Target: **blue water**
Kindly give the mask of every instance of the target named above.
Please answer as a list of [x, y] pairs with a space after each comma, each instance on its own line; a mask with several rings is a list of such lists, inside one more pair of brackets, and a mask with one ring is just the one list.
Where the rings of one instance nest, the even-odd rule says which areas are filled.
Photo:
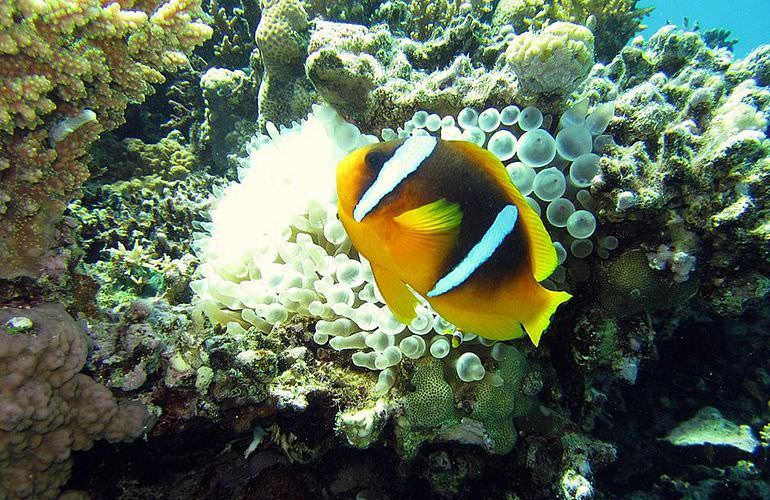
[[649, 28], [642, 33], [646, 38], [668, 22], [681, 26], [685, 17], [689, 18], [689, 24], [691, 28], [695, 20], [699, 22], [701, 31], [712, 28], [723, 28], [731, 31], [731, 38], [737, 38], [739, 42], [735, 47], [736, 56], [743, 57], [759, 45], [770, 43], [770, 0], [741, 0], [737, 1], [723, 0], [645, 0], [639, 3], [643, 6], [654, 6], [655, 10], [644, 22]]

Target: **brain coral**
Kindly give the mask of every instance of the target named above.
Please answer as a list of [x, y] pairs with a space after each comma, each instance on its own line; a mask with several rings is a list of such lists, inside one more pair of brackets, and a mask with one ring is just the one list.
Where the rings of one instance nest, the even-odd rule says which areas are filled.
[[455, 403], [452, 387], [445, 381], [442, 362], [433, 358], [428, 358], [419, 364], [412, 378], [415, 391], [405, 397], [404, 411], [412, 426], [418, 428], [437, 427], [457, 420], [454, 407]]
[[638, 8], [638, 0], [501, 0], [496, 7], [492, 23], [501, 26], [510, 23], [518, 34], [532, 29], [536, 30], [556, 21], [563, 21], [588, 25], [596, 38], [596, 55], [598, 60], [604, 62], [611, 60], [636, 33], [643, 29], [642, 19], [652, 11], [652, 7]]
[[105, 439], [111, 442], [132, 440], [142, 434], [147, 416], [144, 404], [133, 402], [117, 403], [108, 389], [84, 374], [78, 373], [83, 367], [87, 354], [87, 346], [83, 328], [71, 318], [61, 304], [46, 304], [27, 309], [0, 308], [0, 430], [0, 483], [3, 487], [2, 498], [56, 498], [62, 485], [68, 480], [72, 463], [71, 451], [90, 449], [94, 440]]
[[527, 32], [514, 38], [510, 43], [506, 52], [506, 60], [518, 77], [522, 90], [525, 94], [567, 96], [584, 80], [594, 63], [594, 37], [590, 30], [580, 25], [563, 22], [557, 22], [546, 27], [538, 33]]

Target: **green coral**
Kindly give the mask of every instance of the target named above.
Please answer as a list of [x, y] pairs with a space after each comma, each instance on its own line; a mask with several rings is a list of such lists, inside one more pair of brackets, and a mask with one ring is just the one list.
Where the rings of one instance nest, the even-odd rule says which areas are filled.
[[248, 66], [250, 54], [255, 47], [253, 34], [260, 16], [259, 0], [242, 0], [233, 2], [229, 0], [205, 0], [202, 7], [211, 17], [211, 22], [215, 29], [211, 40], [205, 48], [211, 48], [211, 54], [206, 54], [206, 59], [210, 60], [215, 57], [218, 65], [230, 68], [239, 68]]
[[452, 388], [445, 379], [443, 365], [439, 360], [429, 357], [418, 361], [412, 380], [415, 390], [405, 396], [404, 405], [404, 411], [411, 425], [416, 428], [430, 428], [456, 422], [455, 402]]
[[90, 185], [86, 187], [83, 198], [70, 204], [67, 212], [79, 223], [78, 244], [84, 255], [82, 267], [101, 282], [98, 299], [101, 306], [109, 307], [141, 297], [150, 297], [162, 294], [173, 304], [187, 302], [190, 297], [189, 280], [194, 269], [191, 244], [194, 225], [204, 220], [198, 209], [206, 199], [213, 185], [224, 182], [206, 174], [194, 173], [183, 179], [167, 180], [156, 175], [141, 177], [98, 186]]
[[[415, 390], [404, 397], [403, 405], [408, 426], [397, 426], [402, 452], [411, 457], [422, 442], [438, 439], [462, 442], [488, 446], [497, 454], [504, 454], [511, 451], [517, 440], [517, 434], [514, 424], [514, 418], [527, 414], [531, 407], [531, 399], [522, 393], [523, 381], [528, 369], [528, 364], [523, 354], [513, 347], [500, 345], [497, 368], [480, 382], [472, 384], [458, 383], [456, 388], [445, 379], [444, 367], [447, 362], [430, 357], [418, 360], [411, 380]], [[457, 407], [465, 407], [466, 402], [471, 406], [462, 411]], [[468, 418], [461, 418], [464, 413]]]
[[600, 270], [598, 299], [608, 314], [618, 316], [630, 316], [641, 312], [665, 309], [681, 305], [696, 293], [699, 285], [698, 279], [693, 278], [683, 282], [675, 282], [670, 273], [651, 268], [647, 254], [644, 250], [634, 249], [623, 253], [606, 264]]
[[392, 31], [403, 34], [416, 41], [438, 40], [443, 37], [456, 26], [471, 18], [478, 20], [485, 20], [492, 12], [494, 8], [494, 2], [489, 0], [416, 0], [409, 2], [401, 0], [383, 2], [372, 17], [372, 21], [386, 22]]
[[156, 174], [165, 179], [180, 179], [187, 176], [195, 167], [197, 163], [197, 159], [179, 130], [174, 130], [155, 144], [146, 144], [142, 140], [134, 138], [125, 139], [124, 143], [128, 154], [137, 169], [129, 177], [145, 174]]
[[253, 69], [250, 74], [240, 70], [229, 70], [222, 68], [211, 68], [200, 77], [200, 87], [205, 104], [205, 119], [200, 128], [200, 139], [209, 148], [214, 165], [222, 171], [238, 162], [233, 157], [245, 155], [245, 145], [249, 143], [249, 138], [258, 130], [253, 118], [256, 113], [257, 92], [260, 84], [261, 74], [257, 75]]
[[523, 379], [527, 372], [528, 364], [524, 355], [513, 347], [504, 350], [504, 356], [498, 360], [498, 368], [493, 377], [489, 376], [479, 383], [475, 391], [475, 406], [470, 418], [481, 421], [487, 433], [494, 443], [494, 452], [500, 454], [504, 454], [511, 451], [517, 440], [517, 434], [513, 419], [526, 412], [528, 407], [524, 397], [520, 392]]
[[[352, 25], [339, 26], [335, 23], [318, 22], [316, 31], [312, 34], [306, 69], [311, 80], [320, 95], [332, 102], [339, 111], [353, 121], [363, 130], [380, 130], [406, 121], [419, 109], [429, 109], [441, 114], [453, 114], [466, 106], [482, 109], [491, 106], [506, 106], [517, 92], [516, 78], [508, 66], [495, 70], [475, 66], [464, 48], [451, 47], [439, 41], [401, 46], [394, 44], [390, 31], [384, 26], [369, 28]], [[416, 66], [430, 63], [432, 71], [417, 71]], [[461, 54], [450, 57], [448, 51], [458, 50]], [[472, 20], [468, 26], [471, 30], [476, 22]], [[466, 29], [464, 22], [457, 29]]]

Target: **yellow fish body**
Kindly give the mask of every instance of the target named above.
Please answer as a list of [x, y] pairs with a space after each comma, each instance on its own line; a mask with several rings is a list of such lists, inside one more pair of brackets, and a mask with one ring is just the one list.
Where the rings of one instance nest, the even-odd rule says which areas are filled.
[[568, 293], [550, 291], [538, 284], [552, 273], [557, 264], [555, 248], [539, 217], [514, 186], [501, 162], [491, 153], [469, 142], [441, 140], [430, 136], [414, 136], [407, 139], [369, 145], [352, 152], [337, 167], [338, 210], [340, 219], [356, 249], [370, 262], [377, 286], [390, 309], [399, 320], [408, 323], [414, 318], [418, 300], [409, 288], [424, 297], [439, 314], [462, 330], [490, 339], [505, 340], [523, 336], [522, 326], [536, 346], [557, 307], [571, 297]]

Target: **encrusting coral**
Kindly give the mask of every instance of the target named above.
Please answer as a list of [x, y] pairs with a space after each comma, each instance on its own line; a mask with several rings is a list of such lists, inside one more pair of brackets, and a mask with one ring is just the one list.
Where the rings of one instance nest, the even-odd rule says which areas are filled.
[[0, 268], [0, 277], [11, 278], [21, 275], [35, 276], [40, 273], [42, 259], [52, 241], [55, 226], [65, 207], [87, 177], [86, 150], [101, 131], [114, 129], [124, 121], [123, 115], [128, 103], [140, 102], [153, 91], [152, 85], [165, 81], [162, 73], [189, 64], [185, 54], [212, 35], [209, 26], [193, 20], [200, 14], [200, 1], [180, 0], [111, 3], [105, 6], [97, 0], [60, 1], [49, 0], [36, 2], [20, 1], [4, 2], [0, 9], [0, 177], [0, 251], [5, 257]]
[[146, 406], [138, 402], [116, 402], [109, 390], [81, 372], [89, 352], [83, 327], [74, 321], [60, 304], [47, 304], [28, 308], [0, 308], [0, 422], [0, 482], [3, 498], [56, 499], [60, 487], [68, 481], [72, 464], [71, 451], [89, 449], [95, 440], [106, 439], [111, 442], [130, 441], [141, 435], [148, 420]]
[[[598, 66], [578, 90], [584, 97], [616, 100], [616, 116], [608, 128], [620, 146], [610, 145], [607, 157], [602, 161], [603, 187], [594, 194], [605, 216], [619, 228], [626, 224], [653, 224], [663, 229], [658, 238], [644, 241], [647, 251], [660, 254], [652, 266], [674, 274], [668, 276], [683, 284], [693, 267], [704, 277], [700, 294], [719, 314], [740, 314], [754, 301], [770, 293], [770, 282], [766, 273], [760, 271], [770, 260], [767, 243], [770, 238], [767, 180], [770, 149], [766, 128], [770, 114], [770, 93], [752, 79], [756, 72], [760, 78], [763, 65], [738, 61], [733, 63], [725, 49], [710, 49], [696, 33], [679, 31], [673, 26], [665, 26], [644, 43], [638, 40], [622, 50], [619, 56], [608, 66]], [[635, 238], [629, 233], [628, 243], [633, 247]], [[637, 229], [636, 234], [652, 234]]]

